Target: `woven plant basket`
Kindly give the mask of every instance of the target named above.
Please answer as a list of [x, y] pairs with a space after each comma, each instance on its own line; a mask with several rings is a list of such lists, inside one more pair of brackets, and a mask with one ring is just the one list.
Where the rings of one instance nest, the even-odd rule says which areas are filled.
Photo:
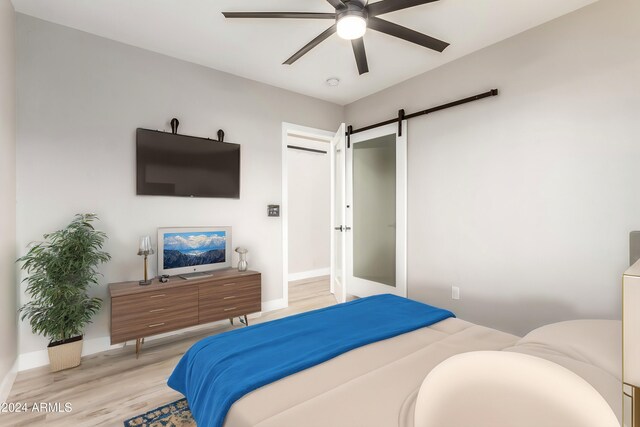
[[48, 346], [48, 351], [51, 371], [55, 372], [75, 367], [80, 365], [83, 342], [82, 336], [68, 340], [66, 343], [51, 345]]

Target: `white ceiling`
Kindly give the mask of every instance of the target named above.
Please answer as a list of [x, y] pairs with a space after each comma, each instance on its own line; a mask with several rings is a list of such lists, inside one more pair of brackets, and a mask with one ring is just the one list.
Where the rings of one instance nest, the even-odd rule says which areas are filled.
[[[324, 0], [13, 0], [14, 8], [19, 12], [149, 50], [343, 105], [383, 89], [592, 3], [597, 0], [444, 0], [388, 14], [381, 17], [451, 43], [444, 53], [438, 53], [393, 37], [369, 30], [364, 37], [370, 72], [359, 77], [350, 43], [334, 35], [290, 66], [280, 64], [330, 25], [333, 21], [325, 20], [257, 19], [225, 20], [220, 11], [294, 11], [333, 12], [333, 8]], [[339, 87], [330, 87], [325, 82], [328, 77], [337, 77], [341, 80]]]

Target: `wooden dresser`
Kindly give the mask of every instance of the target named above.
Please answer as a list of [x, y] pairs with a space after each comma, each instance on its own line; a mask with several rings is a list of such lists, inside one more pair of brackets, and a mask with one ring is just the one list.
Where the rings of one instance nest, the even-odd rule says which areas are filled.
[[238, 272], [235, 268], [212, 272], [211, 276], [187, 280], [177, 277], [171, 277], [167, 283], [161, 283], [158, 278], [154, 279], [151, 285], [140, 286], [137, 281], [116, 283], [109, 284], [111, 303], [111, 344], [121, 343], [136, 339], [136, 355], [140, 351], [143, 339], [148, 336], [169, 332], [192, 326], [228, 319], [232, 322], [234, 317], [244, 317], [244, 323], [248, 324], [246, 315], [261, 311], [261, 273], [253, 271]]

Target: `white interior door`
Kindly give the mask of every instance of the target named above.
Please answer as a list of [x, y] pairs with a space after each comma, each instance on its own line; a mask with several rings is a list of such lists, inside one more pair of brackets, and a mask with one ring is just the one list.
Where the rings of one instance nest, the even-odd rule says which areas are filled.
[[331, 225], [332, 229], [331, 240], [331, 291], [339, 303], [345, 302], [346, 298], [346, 241], [345, 237], [346, 213], [346, 193], [345, 189], [346, 167], [345, 132], [345, 126], [343, 123], [338, 130], [331, 143], [331, 169], [332, 191], [331, 204], [332, 218]]
[[407, 266], [406, 257], [407, 235], [407, 123], [403, 120], [402, 127], [402, 136], [398, 136], [398, 124], [392, 124], [356, 134], [351, 136], [351, 144], [347, 151], [346, 188], [346, 233], [346, 273], [347, 293], [359, 297], [388, 293], [407, 297]]

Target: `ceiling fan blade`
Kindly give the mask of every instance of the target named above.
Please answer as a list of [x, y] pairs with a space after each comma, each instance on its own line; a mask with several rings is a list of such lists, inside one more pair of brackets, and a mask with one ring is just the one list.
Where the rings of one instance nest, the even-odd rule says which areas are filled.
[[361, 75], [369, 71], [365, 48], [362, 36], [361, 38], [351, 40], [352, 45], [356, 61], [359, 74]]
[[265, 18], [288, 19], [335, 19], [336, 15], [335, 13], [319, 13], [297, 12], [221, 12], [227, 18]]
[[333, 7], [337, 9], [346, 7], [346, 4], [341, 0], [327, 0]]
[[439, 52], [443, 51], [450, 45], [448, 43], [396, 24], [376, 17], [370, 17], [368, 21], [368, 27], [374, 30], [414, 43]]
[[439, 0], [383, 0], [378, 2], [370, 4], [368, 7], [369, 16], [375, 16], [421, 5], [437, 1]]
[[284, 64], [290, 65], [299, 59], [308, 52], [330, 36], [336, 32], [336, 24], [334, 24], [326, 30], [311, 41], [283, 63]]

